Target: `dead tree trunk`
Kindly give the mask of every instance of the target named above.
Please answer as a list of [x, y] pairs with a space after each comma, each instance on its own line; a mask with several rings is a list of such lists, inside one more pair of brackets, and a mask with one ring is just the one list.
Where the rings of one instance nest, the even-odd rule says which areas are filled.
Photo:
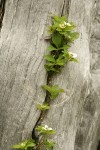
[[6, 0], [6, 4], [2, 11], [5, 9], [4, 16], [2, 22], [0, 44], [0, 112], [0, 129], [1, 137], [0, 135], [1, 149], [4, 150], [10, 150], [12, 145], [30, 137], [31, 137], [33, 129], [39, 117], [40, 113], [36, 107], [36, 103], [45, 101], [46, 93], [41, 89], [41, 85], [46, 84], [47, 80], [47, 76], [46, 72], [44, 68], [44, 54], [48, 43], [43, 39], [46, 34], [47, 27], [50, 23], [50, 14], [62, 15], [68, 15], [69, 20], [75, 23], [80, 34], [80, 37], [75, 43], [71, 50], [72, 51], [78, 54], [79, 62], [78, 64], [69, 63], [69, 64], [65, 66], [61, 73], [54, 77], [51, 82], [58, 84], [65, 89], [65, 93], [59, 96], [56, 101], [53, 102], [51, 108], [43, 122], [49, 125], [56, 130], [56, 135], [53, 137], [57, 144], [56, 145], [55, 150], [96, 150], [97, 145], [100, 137], [99, 129], [100, 119], [100, 98], [99, 100], [100, 92], [100, 61], [99, 57], [100, 43], [100, 0], [29, 0]]

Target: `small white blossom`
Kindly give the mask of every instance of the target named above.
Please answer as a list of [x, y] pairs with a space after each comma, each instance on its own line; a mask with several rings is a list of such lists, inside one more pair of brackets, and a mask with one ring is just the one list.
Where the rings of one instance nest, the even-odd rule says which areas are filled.
[[61, 25], [59, 25], [61, 29], [62, 27], [62, 29], [66, 27], [64, 24], [60, 24]]
[[67, 24], [64, 20], [64, 25], [68, 25]]
[[52, 128], [50, 128], [46, 125], [42, 128], [45, 130], [52, 130]]
[[52, 130], [52, 128], [48, 128], [48, 130]]
[[65, 21], [63, 23], [59, 25], [60, 27], [61, 28], [65, 28], [67, 24]]
[[67, 26], [71, 26], [71, 24], [70, 23], [66, 23]]
[[46, 125], [42, 128], [45, 130], [49, 129], [48, 128], [48, 126]]
[[71, 26], [71, 24], [64, 21], [63, 23], [59, 25], [61, 29], [62, 27], [62, 29], [65, 28], [67, 26]]
[[77, 58], [77, 54], [75, 53], [69, 52], [69, 53], [73, 58]]

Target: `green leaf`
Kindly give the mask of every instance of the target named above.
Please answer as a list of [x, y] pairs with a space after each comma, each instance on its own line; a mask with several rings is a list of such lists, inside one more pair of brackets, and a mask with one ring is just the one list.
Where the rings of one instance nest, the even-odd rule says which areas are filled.
[[51, 55], [46, 55], [44, 56], [45, 60], [46, 60], [50, 62], [55, 62], [55, 60], [53, 56]]
[[31, 148], [35, 147], [35, 141], [32, 139], [28, 140], [26, 140], [16, 145], [12, 146], [13, 149], [18, 149], [27, 150], [27, 148], [33, 147]]
[[58, 50], [56, 48], [51, 45], [49, 46], [48, 46], [47, 50], [50, 51]]
[[60, 70], [55, 68], [55, 64], [48, 63], [45, 65], [45, 69], [49, 72], [56, 72], [54, 73], [60, 72], [58, 71]]
[[53, 71], [54, 67], [54, 63], [48, 63], [46, 64], [45, 65], [45, 69], [48, 71]]
[[60, 93], [65, 91], [63, 89], [58, 87], [58, 85], [51, 86], [45, 85], [43, 85], [42, 88], [46, 90], [50, 93], [50, 96], [51, 100], [55, 99], [59, 94]]
[[56, 61], [56, 65], [63, 66], [64, 66], [65, 62], [65, 60], [63, 56], [61, 54], [58, 59]]
[[65, 60], [65, 62], [69, 61], [71, 58], [69, 54], [69, 51], [64, 50], [63, 52], [63, 56]]
[[63, 59], [58, 61], [57, 61], [56, 65], [63, 66], [64, 66], [65, 62], [65, 60]]
[[15, 149], [23, 149], [24, 150], [26, 148], [22, 148], [24, 147], [20, 145], [13, 145], [12, 148]]
[[59, 93], [64, 92], [64, 90], [63, 89], [58, 87], [58, 85], [54, 85], [53, 87], [52, 85], [52, 90], [51, 97], [49, 98], [54, 99], [59, 95]]
[[62, 45], [64, 46], [60, 48], [62, 49], [67, 50], [70, 48], [70, 45], [66, 44], [68, 45]]
[[30, 147], [34, 147], [35, 145], [34, 141], [35, 142], [34, 140], [28, 140], [27, 144], [27, 148]]
[[78, 38], [79, 38], [79, 33], [75, 32], [71, 33], [71, 40], [73, 41]]
[[69, 60], [77, 63], [78, 63], [78, 60], [74, 58], [72, 58]]
[[69, 21], [67, 20], [66, 16], [60, 16], [62, 17], [58, 16], [53, 16], [53, 23], [56, 24], [58, 23], [59, 24], [63, 23], [64, 21], [67, 22]]
[[65, 37], [71, 42], [72, 42], [79, 37], [79, 33], [78, 32], [68, 31], [65, 33]]
[[52, 36], [52, 40], [53, 44], [58, 48], [61, 47], [62, 43], [63, 40], [62, 35], [61, 35], [57, 32], [53, 34]]
[[48, 34], [50, 35], [54, 33], [55, 28], [53, 26], [49, 26], [48, 29]]
[[52, 150], [54, 148], [55, 144], [56, 143], [50, 140], [46, 139], [44, 142], [45, 147], [46, 145], [46, 150]]
[[42, 88], [46, 90], [50, 93], [52, 92], [52, 87], [51, 87], [47, 85], [42, 85]]
[[47, 110], [51, 107], [47, 104], [39, 104], [41, 103], [37, 104], [37, 108], [40, 110], [45, 111], [43, 110]]
[[47, 71], [51, 71], [53, 68], [53, 64], [51, 63], [47, 63], [46, 65], [45, 63], [45, 68]]

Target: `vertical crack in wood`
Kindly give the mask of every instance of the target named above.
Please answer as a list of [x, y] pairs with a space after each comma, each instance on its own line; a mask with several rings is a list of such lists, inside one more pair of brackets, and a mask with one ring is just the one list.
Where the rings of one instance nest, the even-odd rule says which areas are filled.
[[[46, 111], [41, 111], [40, 115], [33, 129], [32, 133], [32, 137], [36, 142], [37, 143], [39, 139], [40, 138], [36, 135], [35, 131], [35, 128], [39, 125], [41, 125], [43, 120], [44, 120], [45, 116], [46, 114], [47, 116], [48, 110], [44, 110]], [[46, 94], [45, 98], [44, 103], [48, 103], [50, 106], [50, 100], [48, 92], [46, 90]], [[51, 86], [49, 85], [51, 85], [51, 81], [53, 76], [50, 74], [48, 74], [47, 79], [47, 85]]]
[[2, 23], [4, 15], [5, 10], [5, 6], [6, 0], [1, 0], [0, 3], [0, 30], [2, 27]]
[[64, 0], [61, 12], [61, 16], [66, 15], [67, 15], [68, 18], [69, 13], [71, 0]]
[[64, 12], [65, 4], [65, 0], [64, 0], [61, 13], [61, 16], [63, 16]]
[[100, 140], [98, 143], [97, 150], [100, 150]]
[[69, 12], [70, 8], [71, 0], [68, 0], [67, 5], [66, 3], [66, 8], [67, 12], [66, 12], [69, 17]]

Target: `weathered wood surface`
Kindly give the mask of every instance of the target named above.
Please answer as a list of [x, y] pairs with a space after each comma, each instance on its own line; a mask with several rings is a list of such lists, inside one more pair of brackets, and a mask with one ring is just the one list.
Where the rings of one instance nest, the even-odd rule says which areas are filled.
[[1, 138], [0, 136], [1, 148], [3, 150], [10, 150], [12, 145], [24, 139], [31, 137], [32, 131], [39, 117], [40, 113], [36, 108], [36, 103], [45, 101], [45, 92], [41, 89], [41, 85], [46, 83], [47, 76], [46, 72], [44, 68], [44, 56], [47, 43], [44, 39], [46, 28], [50, 22], [50, 13], [59, 15], [63, 13], [69, 13], [69, 20], [75, 22], [75, 23], [80, 34], [80, 38], [78, 39], [70, 50], [78, 54], [79, 60], [79, 64], [70, 63], [63, 69], [61, 73], [53, 78], [51, 82], [58, 84], [65, 89], [65, 93], [61, 94], [56, 101], [52, 102], [52, 106], [50, 111], [48, 112], [47, 117], [43, 122], [50, 126], [57, 131], [56, 135], [53, 137], [57, 144], [54, 150], [96, 150], [98, 140], [98, 136], [100, 138], [99, 128], [100, 120], [100, 58], [99, 60], [100, 52], [100, 8], [100, 4], [99, 0], [40, 0], [7, 0], [5, 10], [1, 32], [0, 45], [0, 112], [0, 128]]

